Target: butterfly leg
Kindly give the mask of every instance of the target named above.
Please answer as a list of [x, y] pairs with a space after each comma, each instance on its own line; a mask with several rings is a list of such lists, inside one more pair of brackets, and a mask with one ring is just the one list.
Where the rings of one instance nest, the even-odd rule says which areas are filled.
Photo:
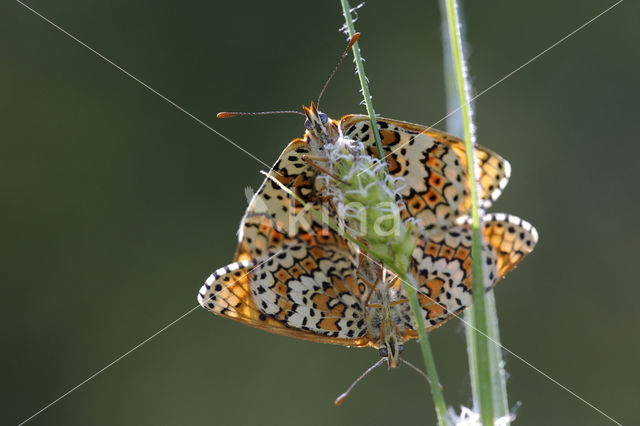
[[[341, 183], [346, 184], [343, 180], [338, 177], [313, 161], [312, 160], [309, 156], [303, 154], [302, 159], [302, 160], [309, 164], [309, 165], [333, 178], [337, 181]], [[320, 157], [312, 157], [316, 160]]]
[[[366, 279], [363, 276], [359, 271], [356, 272], [359, 279], [371, 290], [364, 303], [366, 306], [375, 307], [374, 305], [369, 306], [369, 302], [378, 285], [381, 282], [383, 271], [381, 267], [373, 285]], [[362, 260], [358, 269], [359, 269], [363, 262]]]
[[398, 282], [399, 278], [397, 275], [394, 279], [390, 280], [390, 281], [387, 285], [385, 290], [388, 290]]
[[306, 155], [307, 154], [303, 155], [303, 160], [307, 161], [306, 160], [306, 159], [311, 160], [315, 162], [328, 162], [330, 161], [329, 158], [320, 156]]

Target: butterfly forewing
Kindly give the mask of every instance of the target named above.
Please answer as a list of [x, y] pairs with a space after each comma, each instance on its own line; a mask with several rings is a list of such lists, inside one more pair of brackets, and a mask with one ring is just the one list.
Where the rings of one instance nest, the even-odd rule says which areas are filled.
[[[408, 216], [419, 218], [427, 231], [436, 228], [443, 230], [451, 226], [458, 217], [470, 213], [470, 204], [465, 149], [464, 143], [459, 139], [440, 131], [411, 123], [383, 118], [379, 118], [377, 122], [379, 129], [383, 148], [390, 174], [404, 179], [406, 186], [401, 192], [406, 204]], [[484, 208], [490, 207], [506, 185], [510, 174], [510, 167], [508, 162], [488, 149], [477, 146], [476, 153], [478, 164], [477, 174], [480, 182], [479, 200]], [[341, 119], [340, 126], [345, 137], [362, 141], [370, 155], [378, 157], [378, 151], [376, 147], [368, 116], [350, 115]]]
[[[285, 238], [295, 238], [305, 235], [312, 239], [320, 230], [328, 228], [326, 224], [311, 212], [311, 208], [321, 212], [329, 221], [335, 214], [332, 208], [325, 208], [331, 204], [324, 203], [324, 186], [318, 177], [318, 170], [303, 160], [303, 156], [314, 153], [308, 135], [303, 139], [296, 139], [290, 143], [269, 172], [269, 176], [276, 179], [300, 198], [304, 203], [289, 195], [270, 179], [266, 178], [251, 200], [243, 218], [238, 232], [239, 242], [236, 259], [242, 254], [247, 254], [251, 257], [261, 257], [271, 248], [279, 246]], [[324, 233], [320, 238], [327, 237]]]

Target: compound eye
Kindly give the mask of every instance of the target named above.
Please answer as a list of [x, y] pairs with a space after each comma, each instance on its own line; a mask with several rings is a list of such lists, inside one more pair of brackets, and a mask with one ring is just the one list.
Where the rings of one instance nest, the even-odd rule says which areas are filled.
[[312, 125], [310, 121], [311, 120], [306, 119], [304, 123], [304, 127], [308, 130], [312, 130]]
[[323, 113], [319, 113], [319, 117], [322, 123], [322, 124], [326, 124], [328, 121], [328, 117], [327, 115]]
[[386, 346], [383, 346], [378, 349], [379, 353], [379, 355], [383, 358], [387, 357], [388, 355], [388, 351]]

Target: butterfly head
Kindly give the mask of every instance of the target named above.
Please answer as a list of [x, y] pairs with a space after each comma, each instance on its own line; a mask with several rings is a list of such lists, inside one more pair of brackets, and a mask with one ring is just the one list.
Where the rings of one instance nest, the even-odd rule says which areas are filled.
[[378, 349], [379, 354], [382, 358], [386, 358], [389, 368], [394, 368], [398, 367], [400, 355], [404, 348], [403, 342], [402, 344], [396, 332], [392, 332], [383, 334], [381, 344]]
[[303, 106], [304, 111], [306, 118], [304, 125], [307, 131], [307, 134], [313, 139], [319, 141], [321, 145], [329, 143], [335, 143], [339, 136], [338, 128], [337, 124], [324, 113], [319, 111], [313, 102], [309, 107]]

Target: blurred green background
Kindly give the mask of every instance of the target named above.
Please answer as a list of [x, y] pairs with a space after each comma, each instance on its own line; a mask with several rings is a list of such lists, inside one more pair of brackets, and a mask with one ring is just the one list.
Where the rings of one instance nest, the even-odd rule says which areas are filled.
[[[0, 152], [2, 291], [1, 424], [17, 424], [196, 305], [196, 294], [207, 274], [232, 260], [238, 223], [246, 206], [244, 187], [259, 187], [263, 166], [14, 1], [0, 4]], [[640, 392], [640, 353], [637, 262], [640, 156], [638, 105], [640, 63], [637, 3], [626, 1], [477, 100], [478, 142], [502, 154], [514, 167], [509, 186], [493, 210], [514, 213], [534, 223], [542, 238], [534, 253], [496, 289], [504, 345], [623, 424], [637, 422], [637, 398]], [[331, 403], [378, 356], [375, 351], [303, 342], [258, 331], [198, 309], [31, 421], [33, 425], [191, 424], [272, 425], [435, 424], [435, 415], [426, 383], [410, 369], [377, 370], [361, 383], [341, 408]], [[345, 45], [339, 1], [220, 2], [186, 1], [28, 1], [29, 5], [270, 165], [290, 140], [303, 134], [301, 117], [285, 116], [216, 120], [217, 111], [295, 109], [315, 98]], [[359, 11], [358, 28], [376, 110], [384, 116], [429, 125], [446, 115], [443, 81], [440, 12], [434, 1], [371, 2]], [[544, 2], [465, 2], [472, 80], [478, 93], [613, 3], [603, 0]], [[517, 424], [610, 424], [607, 419], [511, 355], [506, 355], [510, 404], [522, 401]], [[430, 335], [448, 404], [470, 404], [463, 325], [455, 320]], [[358, 81], [348, 60], [332, 82], [323, 100], [323, 110], [334, 118], [361, 111]], [[408, 359], [420, 363], [418, 345], [411, 343], [405, 352]]]

